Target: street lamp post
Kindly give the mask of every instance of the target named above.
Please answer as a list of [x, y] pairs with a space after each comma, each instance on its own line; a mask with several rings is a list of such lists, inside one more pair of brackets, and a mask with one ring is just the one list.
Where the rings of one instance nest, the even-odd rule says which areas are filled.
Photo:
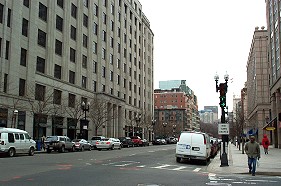
[[137, 133], [138, 137], [140, 132], [139, 131], [139, 125], [142, 115], [138, 113], [137, 113], [135, 117], [136, 122], [137, 126]]
[[165, 137], [165, 133], [166, 135], [165, 130], [165, 129], [168, 123], [165, 122], [162, 124], [164, 129], [164, 133], [163, 137]]
[[88, 124], [87, 117], [86, 113], [89, 112], [90, 102], [87, 103], [87, 104], [83, 101], [81, 105], [81, 109], [83, 110], [84, 114], [84, 120], [80, 126], [80, 134], [82, 138], [87, 140], [88, 137], [86, 135], [86, 131], [88, 128]]
[[155, 132], [155, 128], [156, 120], [154, 119], [152, 119], [152, 128], [153, 134], [152, 132], [153, 136], [152, 134], [152, 141], [154, 138]]
[[12, 128], [17, 128], [16, 124], [17, 122], [18, 110], [15, 109], [13, 112], [13, 117], [12, 124]]
[[173, 132], [175, 138], [176, 128], [176, 124], [175, 124], [171, 127], [173, 127]]
[[[225, 77], [224, 75], [225, 83], [221, 83], [218, 85], [219, 76], [216, 74], [214, 77], [216, 84], [216, 92], [220, 91], [220, 101], [219, 106], [220, 104], [222, 114], [221, 115], [221, 123], [226, 123], [225, 115], [226, 101], [227, 85], [229, 77], [230, 76], [226, 73]], [[222, 135], [223, 148], [223, 152], [221, 158], [221, 167], [225, 166], [229, 166], [228, 164], [228, 160], [226, 150], [226, 143], [228, 139], [228, 135], [224, 134], [225, 135]]]

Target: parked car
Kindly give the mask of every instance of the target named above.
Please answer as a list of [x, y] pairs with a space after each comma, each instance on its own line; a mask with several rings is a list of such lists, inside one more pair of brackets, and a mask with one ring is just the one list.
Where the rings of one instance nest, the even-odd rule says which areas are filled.
[[74, 142], [75, 150], [80, 151], [88, 150], [91, 151], [92, 149], [92, 147], [90, 143], [84, 139], [75, 139], [71, 141]]
[[142, 146], [149, 146], [149, 141], [146, 139], [142, 139]]
[[101, 140], [102, 139], [106, 138], [103, 136], [94, 136], [90, 139], [92, 140], [89, 140], [89, 142], [94, 150], [95, 148], [96, 150], [96, 142]]
[[162, 138], [155, 138], [152, 142], [153, 145], [162, 145], [167, 144], [166, 140]]
[[118, 148], [120, 151], [122, 147], [120, 140], [119, 139], [111, 138], [104, 138], [96, 142], [96, 147], [99, 151], [103, 149], [107, 149], [110, 150], [108, 149], [115, 150], [113, 149]]
[[196, 160], [200, 160], [204, 162], [205, 165], [210, 160], [211, 150], [210, 138], [208, 134], [200, 132], [186, 131], [181, 133], [179, 140], [176, 146], [176, 160], [179, 164], [180, 163], [182, 159]]
[[134, 147], [134, 144], [131, 138], [129, 137], [119, 137], [118, 139], [120, 140], [122, 147], [129, 147], [127, 148], [131, 147]]
[[168, 137], [167, 139], [166, 137], [167, 144], [176, 144], [177, 143], [177, 139], [174, 137]]
[[134, 144], [134, 146], [142, 146], [142, 141], [140, 137], [138, 136], [132, 136], [131, 138]]
[[75, 151], [75, 147], [73, 142], [71, 141], [69, 137], [65, 136], [47, 136], [47, 137], [44, 143], [45, 147], [47, 151], [47, 153], [50, 153], [52, 150], [62, 152], [62, 154], [66, 150], [74, 152]]
[[23, 130], [12, 128], [0, 128], [0, 153], [5, 153], [10, 157], [12, 157], [16, 155], [16, 154], [25, 153], [30, 154], [28, 155], [33, 156], [35, 151], [36, 143], [34, 140], [32, 140], [28, 133], [29, 132], [27, 132]]

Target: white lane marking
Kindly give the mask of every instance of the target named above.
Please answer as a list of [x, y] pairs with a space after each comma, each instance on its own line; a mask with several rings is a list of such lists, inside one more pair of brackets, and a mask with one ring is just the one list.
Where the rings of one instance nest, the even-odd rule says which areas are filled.
[[110, 163], [102, 164], [103, 165], [112, 165], [117, 163], [119, 162], [114, 162]]
[[128, 156], [133, 156], [137, 154], [132, 154]]
[[154, 152], [156, 151], [154, 151], [147, 151], [151, 153]]
[[169, 149], [162, 149], [160, 150], [166, 151]]
[[196, 172], [199, 172], [201, 169], [202, 168], [197, 168], [192, 171]]
[[93, 165], [90, 163], [86, 163], [86, 165]]
[[151, 167], [153, 168], [160, 169], [171, 166], [169, 165], [165, 164], [167, 165], [156, 166], [158, 167]]
[[80, 161], [84, 159], [78, 159]]
[[216, 178], [216, 174], [210, 173], [209, 172], [208, 177], [210, 181], [219, 180]]
[[185, 169], [187, 167], [183, 166], [180, 166], [180, 167], [172, 169], [172, 170], [177, 171], [178, 170]]
[[145, 165], [136, 166], [139, 168], [143, 168], [147, 166]]
[[253, 182], [272, 182], [273, 183], [278, 181], [265, 180], [246, 180], [244, 181]]
[[139, 162], [132, 162], [128, 163], [122, 164], [113, 165], [119, 167], [124, 167], [129, 165], [141, 163]]

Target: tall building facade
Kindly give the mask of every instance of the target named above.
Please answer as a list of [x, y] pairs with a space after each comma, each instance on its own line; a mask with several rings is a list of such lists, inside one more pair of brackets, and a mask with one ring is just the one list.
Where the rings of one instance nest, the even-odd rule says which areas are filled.
[[210, 110], [214, 113], [214, 117], [213, 122], [217, 122], [218, 120], [218, 106], [204, 106], [204, 110]]
[[108, 112], [104, 123], [97, 131], [99, 135], [104, 135], [111, 137], [126, 136], [126, 124], [134, 122], [136, 113], [144, 113], [152, 117], [153, 109], [153, 35], [149, 21], [143, 13], [141, 4], [136, 0], [10, 0], [0, 0], [0, 53], [1, 57], [0, 74], [0, 127], [16, 127], [29, 131], [36, 140], [43, 135], [67, 135], [72, 138], [85, 131], [89, 137], [95, 134], [97, 124], [89, 117], [94, 110], [90, 104], [88, 110], [81, 110], [81, 102], [90, 103], [93, 97], [104, 101], [107, 106], [104, 112]]
[[257, 141], [261, 142], [264, 133], [263, 128], [266, 122], [265, 118], [269, 116], [270, 103], [269, 100], [269, 70], [268, 61], [267, 38], [267, 31], [262, 26], [260, 30], [257, 26], [254, 33], [250, 50], [247, 63], [247, 84], [248, 108], [247, 110], [248, 114], [247, 119], [248, 117], [248, 126], [251, 131], [250, 134], [256, 135]]
[[268, 121], [264, 128], [268, 128], [266, 126], [269, 125], [273, 130], [269, 131], [272, 136], [272, 142], [276, 148], [281, 148], [281, 92], [281, 81], [280, 76], [281, 78], [280, 62], [280, 39], [281, 35], [280, 24], [280, 18], [281, 14], [280, 11], [281, 3], [280, 1], [266, 0], [266, 16], [268, 32], [268, 46], [270, 77], [270, 99], [271, 107], [268, 115], [269, 120]]
[[217, 123], [218, 121], [218, 114], [209, 109], [203, 109], [205, 110], [200, 110], [199, 113], [200, 117], [200, 121], [204, 123]]

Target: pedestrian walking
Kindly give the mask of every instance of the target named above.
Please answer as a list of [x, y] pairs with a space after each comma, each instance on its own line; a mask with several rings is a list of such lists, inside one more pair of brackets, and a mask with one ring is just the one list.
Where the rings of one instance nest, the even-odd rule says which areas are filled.
[[259, 161], [260, 157], [260, 148], [259, 144], [255, 141], [255, 137], [253, 136], [251, 136], [250, 139], [250, 141], [246, 143], [245, 147], [245, 151], [248, 157], [248, 161], [249, 173], [253, 175], [251, 176], [255, 176], [256, 170], [256, 164], [258, 159]]
[[45, 150], [45, 143], [46, 137], [43, 135], [41, 138], [41, 150], [43, 147], [44, 152]]
[[262, 144], [264, 149], [264, 153], [267, 154], [268, 154], [268, 150], [269, 146], [270, 143], [268, 138], [266, 134], [264, 134], [264, 136], [262, 140]]

